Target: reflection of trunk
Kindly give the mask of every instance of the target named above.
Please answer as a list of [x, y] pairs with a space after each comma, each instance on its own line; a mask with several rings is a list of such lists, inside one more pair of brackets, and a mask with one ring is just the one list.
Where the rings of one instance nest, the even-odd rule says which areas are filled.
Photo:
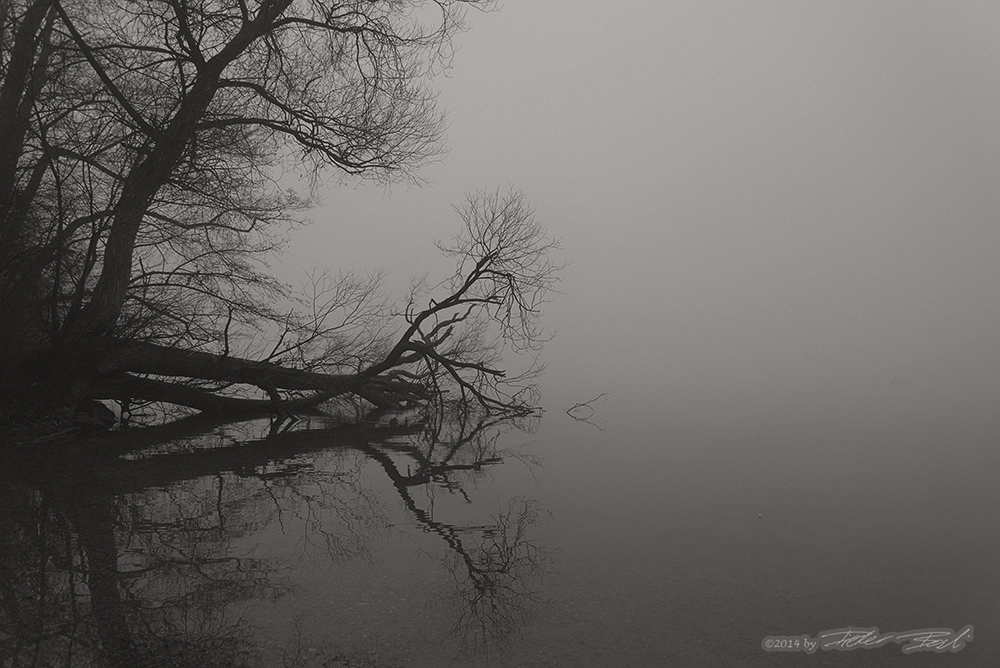
[[24, 618], [20, 606], [19, 598], [13, 584], [17, 566], [17, 560], [15, 556], [15, 548], [19, 535], [19, 529], [14, 522], [17, 510], [17, 501], [13, 492], [8, 486], [4, 485], [0, 488], [0, 621], [6, 616], [13, 626], [19, 625]]
[[[184, 481], [231, 471], [240, 473], [335, 448], [355, 448], [363, 451], [368, 443], [401, 436], [412, 437], [423, 429], [423, 424], [380, 427], [369, 423], [339, 425], [322, 429], [293, 431], [233, 445], [125, 459], [117, 456], [132, 449], [150, 448], [172, 441], [193, 438], [212, 431], [227, 423], [198, 416], [169, 425], [91, 439], [83, 451], [78, 445], [37, 447], [14, 451], [0, 450], [0, 485], [14, 479], [41, 487], [66, 489], [71, 486], [97, 487], [107, 496], [137, 493], [149, 488], [164, 488]], [[59, 473], [52, 470], [52, 462], [60, 462]], [[67, 502], [79, 506], [80, 500]]]
[[93, 496], [85, 506], [72, 498], [66, 503], [66, 512], [76, 529], [80, 545], [86, 553], [88, 586], [90, 592], [92, 613], [95, 620], [102, 647], [112, 666], [138, 666], [136, 646], [129, 629], [118, 585], [118, 553], [114, 533], [114, 511], [111, 498], [107, 496]]

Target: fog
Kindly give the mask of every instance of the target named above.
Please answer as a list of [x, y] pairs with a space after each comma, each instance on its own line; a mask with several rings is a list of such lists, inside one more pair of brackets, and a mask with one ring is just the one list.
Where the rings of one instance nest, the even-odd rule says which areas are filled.
[[[1000, 505], [995, 476], [1000, 466], [1000, 4], [996, 0], [674, 1], [507, 0], [493, 12], [470, 11], [470, 30], [457, 36], [452, 68], [430, 81], [448, 115], [447, 154], [416, 173], [423, 183], [359, 184], [334, 174], [316, 190], [310, 225], [290, 231], [287, 253], [271, 267], [281, 280], [300, 283], [310, 271], [386, 271], [385, 288], [402, 299], [414, 276], [436, 283], [452, 271], [433, 244], [461, 231], [454, 207], [475, 190], [520, 189], [561, 247], [554, 260], [567, 266], [542, 320], [554, 337], [542, 352], [542, 421], [478, 422], [470, 414], [415, 410], [371, 412], [352, 425], [301, 412], [296, 401], [270, 407], [281, 416], [226, 423], [196, 418], [84, 440], [102, 421], [98, 412], [24, 410], [32, 420], [54, 420], [51, 434], [13, 428], [31, 446], [0, 449], [0, 654], [48, 665], [137, 664], [145, 656], [157, 665], [658, 666], [790, 666], [770, 654], [775, 636], [807, 640], [872, 628], [882, 647], [824, 643], [822, 650], [853, 649], [850, 666], [941, 666], [943, 643], [899, 646], [934, 629], [970, 645], [957, 663], [982, 666], [1000, 653]], [[73, 393], [129, 391], [127, 369], [181, 373], [268, 385], [276, 370], [154, 351], [156, 337], [131, 345], [95, 337], [80, 353], [17, 366], [16, 381], [30, 368], [72, 384]], [[8, 270], [12, 305], [28, 295]], [[310, 192], [309, 178], [289, 173], [283, 183]], [[135, 381], [137, 397], [160, 396], [155, 384]], [[122, 402], [121, 417], [141, 416], [141, 402]], [[382, 385], [343, 386], [368, 398]], [[291, 379], [280, 387], [341, 387]], [[190, 327], [194, 347], [208, 345], [198, 325]], [[74, 226], [49, 230], [75, 240]], [[70, 246], [60, 264], [78, 264]]]
[[449, 116], [448, 155], [420, 172], [426, 186], [326, 186], [310, 227], [295, 234], [282, 273], [316, 265], [361, 271], [378, 265], [390, 271], [389, 285], [400, 292], [413, 274], [445, 272], [431, 242], [458, 231], [452, 207], [470, 190], [514, 187], [525, 192], [541, 220], [562, 243], [563, 291], [549, 306], [544, 322], [558, 335], [544, 352], [549, 371], [543, 384], [545, 405], [559, 409], [608, 391], [609, 410], [650, 411], [670, 406], [686, 414], [851, 411], [857, 414], [899, 406], [924, 415], [980, 411], [1000, 400], [1000, 225], [1000, 6], [990, 2], [642, 2], [621, 6], [592, 2], [507, 0], [497, 11], [470, 14], [471, 29], [458, 37], [453, 69], [432, 81]]

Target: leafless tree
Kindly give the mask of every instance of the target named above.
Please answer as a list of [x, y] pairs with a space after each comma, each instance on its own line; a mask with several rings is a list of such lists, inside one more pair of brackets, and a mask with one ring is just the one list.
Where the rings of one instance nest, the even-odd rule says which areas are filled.
[[282, 188], [281, 174], [292, 168], [313, 180], [330, 173], [377, 180], [416, 179], [416, 169], [442, 150], [442, 122], [425, 75], [449, 63], [451, 37], [464, 27], [464, 10], [477, 0], [353, 0], [327, 4], [316, 0], [5, 0], [0, 3], [0, 369], [0, 393], [68, 405], [88, 400], [160, 401], [206, 411], [290, 413], [347, 394], [381, 406], [454, 396], [495, 409], [527, 411], [535, 400], [522, 391], [535, 367], [523, 379], [503, 376], [502, 353], [533, 351], [545, 338], [538, 326], [539, 308], [555, 284], [557, 267], [546, 258], [553, 247], [521, 194], [478, 193], [459, 209], [465, 230], [441, 249], [456, 260], [455, 276], [431, 289], [415, 290], [396, 320], [376, 276], [317, 274], [303, 296], [272, 278], [266, 265], [310, 201]]

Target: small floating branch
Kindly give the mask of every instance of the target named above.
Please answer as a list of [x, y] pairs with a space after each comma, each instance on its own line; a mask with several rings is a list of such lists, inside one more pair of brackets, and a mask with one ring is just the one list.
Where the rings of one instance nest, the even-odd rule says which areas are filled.
[[599, 419], [600, 424], [593, 421], [596, 414], [596, 407], [605, 404], [608, 397], [607, 393], [602, 393], [593, 399], [584, 402], [578, 403], [568, 409], [566, 413], [576, 421], [592, 425], [602, 431], [606, 430], [606, 423]]

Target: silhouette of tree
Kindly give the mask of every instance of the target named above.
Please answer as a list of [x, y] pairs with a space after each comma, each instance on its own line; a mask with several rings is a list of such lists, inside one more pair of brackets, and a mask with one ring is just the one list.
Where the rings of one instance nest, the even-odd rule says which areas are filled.
[[464, 26], [464, 8], [484, 4], [475, 0], [386, 0], [322, 3], [315, 0], [106, 0], [11, 0], [0, 15], [0, 392], [69, 407], [91, 400], [158, 401], [214, 412], [270, 412], [283, 416], [338, 396], [353, 395], [379, 407], [435, 399], [451, 385], [467, 400], [497, 409], [529, 410], [532, 397], [505, 389], [497, 346], [530, 351], [543, 341], [536, 317], [558, 269], [546, 258], [553, 246], [520, 194], [478, 193], [460, 211], [465, 231], [442, 250], [458, 262], [455, 276], [431, 290], [414, 289], [397, 322], [376, 276], [317, 275], [307, 295], [296, 295], [268, 274], [265, 262], [282, 246], [284, 231], [310, 203], [282, 187], [281, 174], [291, 167], [315, 179], [326, 173], [385, 181], [416, 176], [415, 169], [441, 151], [442, 124], [425, 76], [449, 63], [451, 38]]

